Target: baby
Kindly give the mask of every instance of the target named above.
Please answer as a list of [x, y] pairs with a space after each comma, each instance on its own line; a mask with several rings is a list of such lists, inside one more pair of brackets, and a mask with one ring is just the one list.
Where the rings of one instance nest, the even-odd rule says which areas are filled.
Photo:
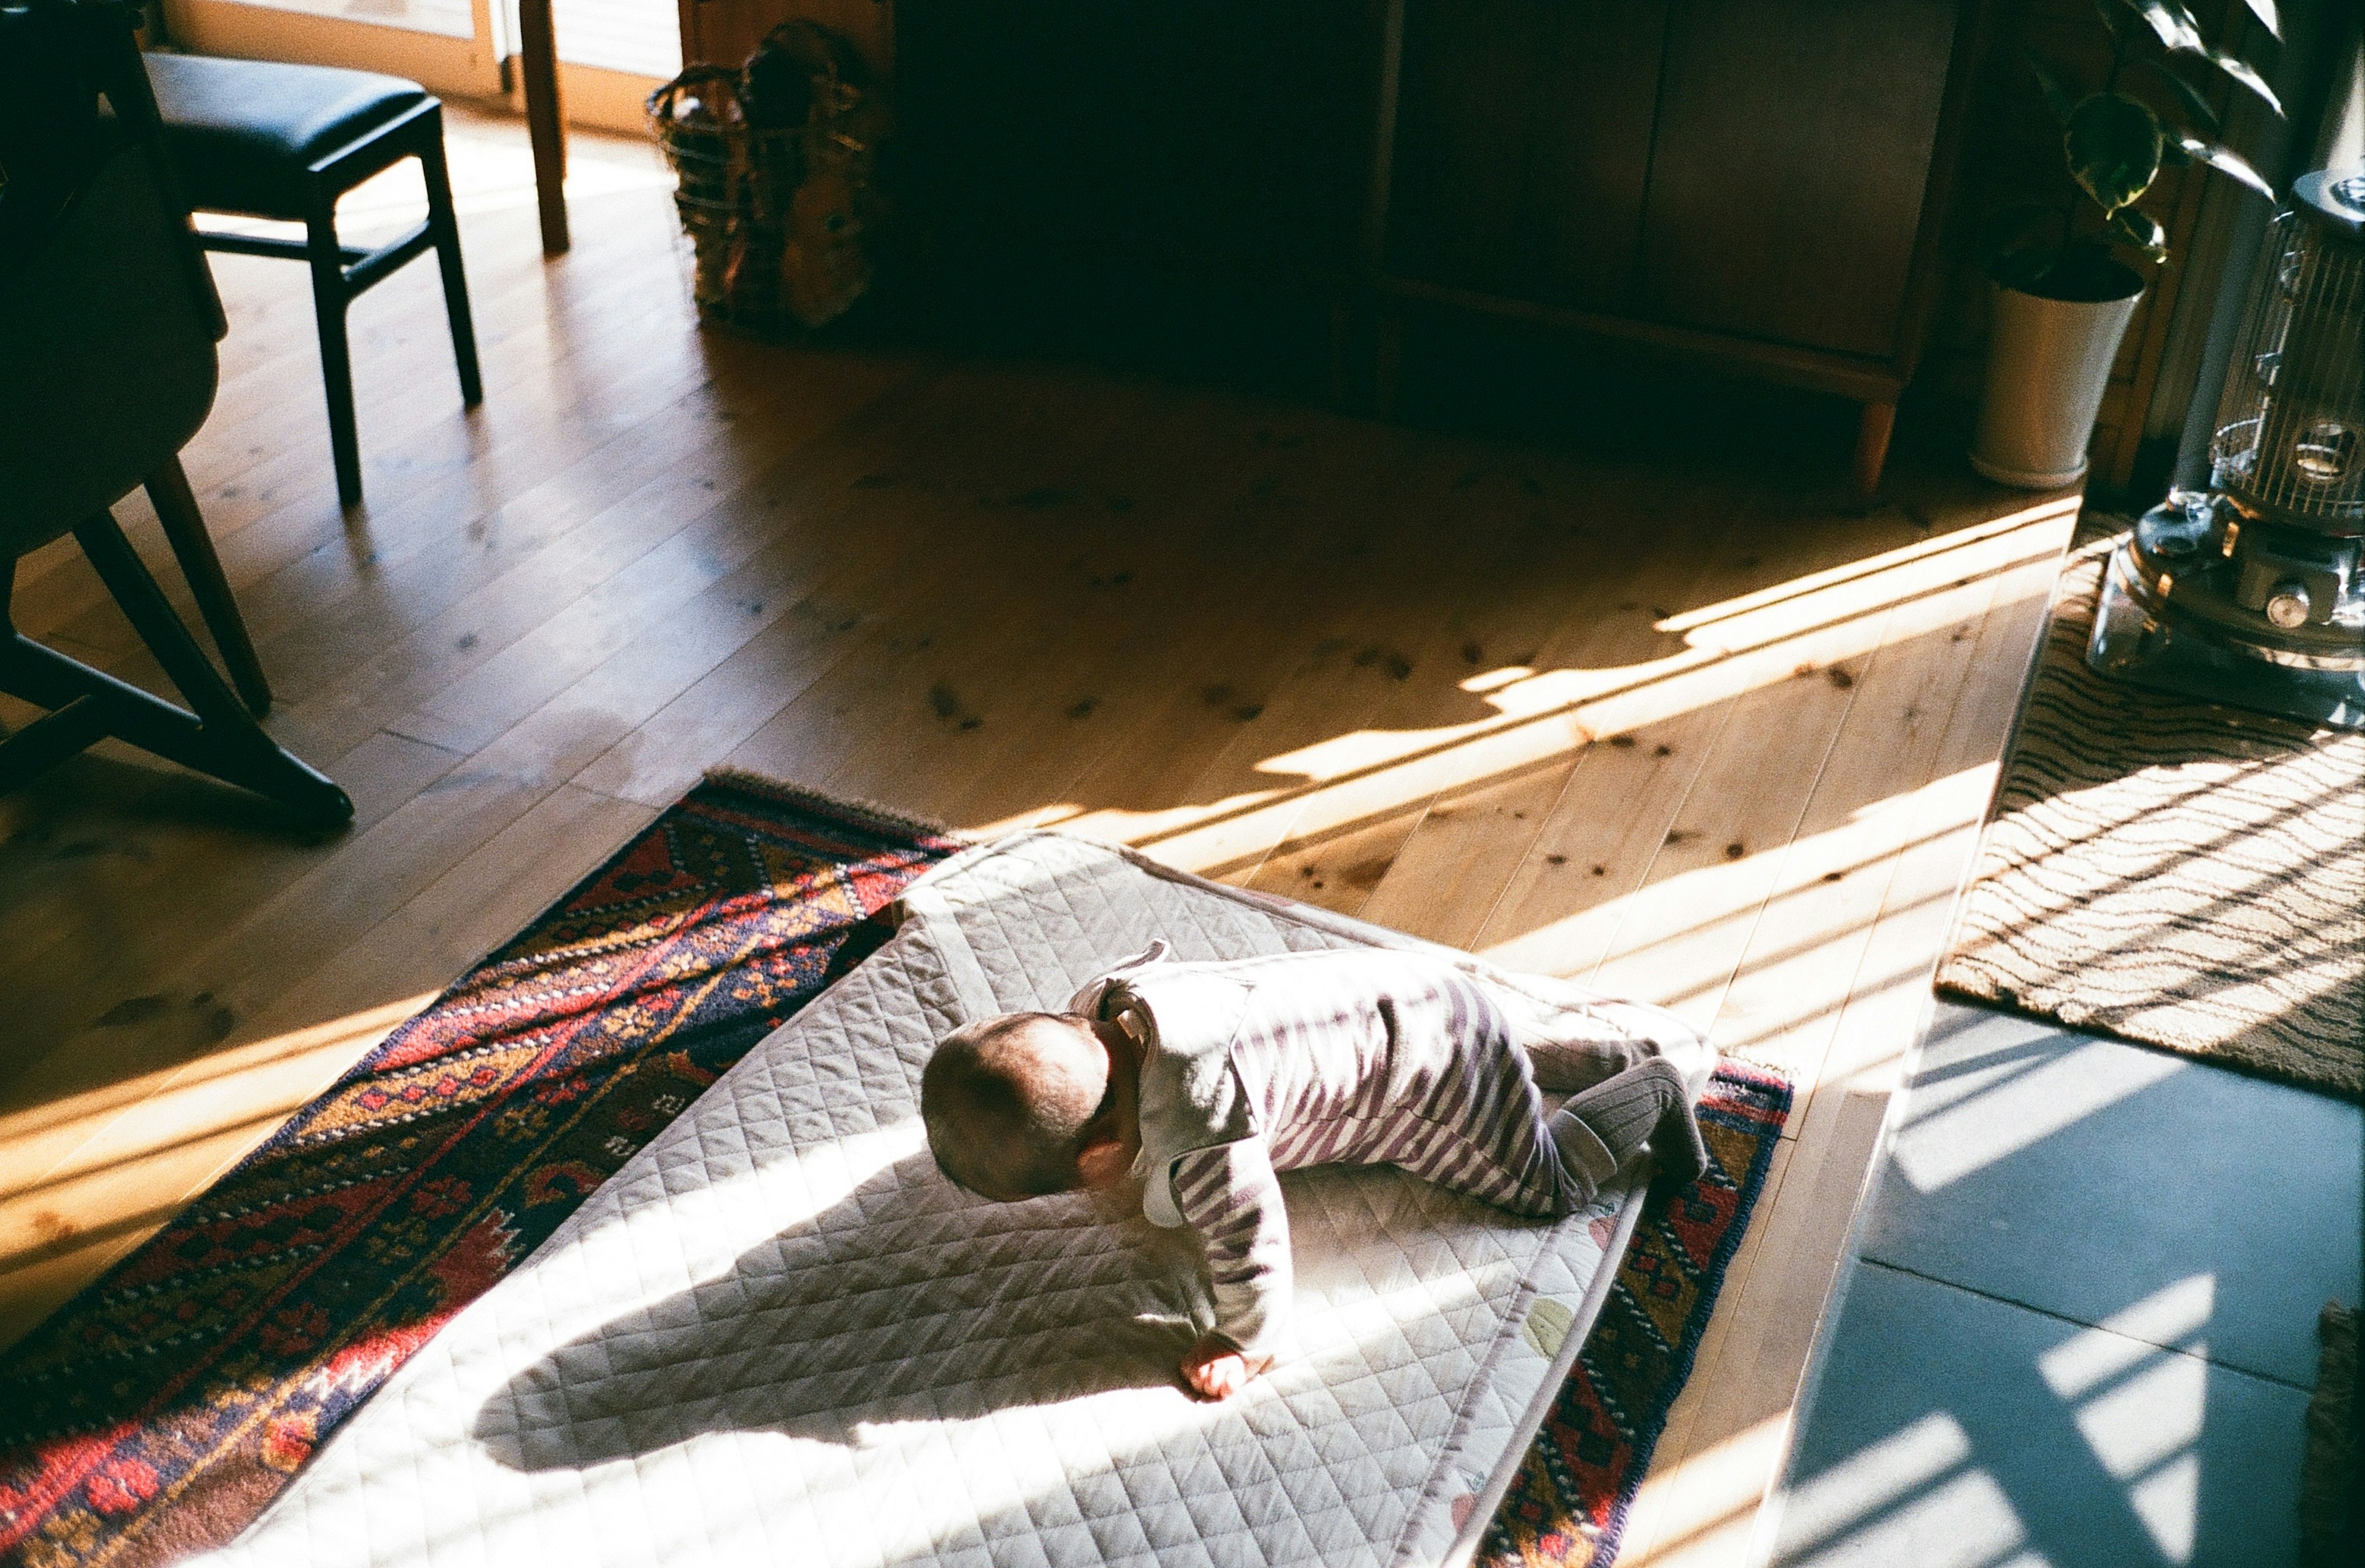
[[[1018, 1013], [980, 1020], [948, 1034], [925, 1065], [921, 1095], [925, 1131], [939, 1168], [962, 1188], [1000, 1202], [1140, 1180], [1146, 1216], [1160, 1226], [1191, 1226], [1205, 1248], [1215, 1320], [1181, 1363], [1183, 1383], [1200, 1398], [1226, 1398], [1269, 1368], [1291, 1301], [1291, 1249], [1277, 1171], [1326, 1163], [1386, 1164], [1527, 1217], [1557, 1218], [1581, 1206], [1650, 1140], [1659, 1177], [1686, 1182], [1708, 1168], [1685, 1074], [1647, 1036], [1692, 1038], [1678, 1022], [1650, 1009], [1606, 1003], [1567, 1039], [1518, 1030], [1488, 984], [1438, 957], [1373, 949], [1304, 953], [1230, 962], [1174, 962], [1163, 943], [1083, 986], [1062, 1014]], [[1538, 1086], [1580, 1093], [1548, 1114]], [[1651, 1021], [1648, 1029], [1600, 1025], [1620, 1014]]]

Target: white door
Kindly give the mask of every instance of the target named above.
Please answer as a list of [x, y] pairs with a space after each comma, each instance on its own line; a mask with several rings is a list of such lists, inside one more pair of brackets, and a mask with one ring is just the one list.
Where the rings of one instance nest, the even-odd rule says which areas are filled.
[[[510, 88], [504, 63], [516, 51], [515, 0], [163, 0], [171, 41], [196, 52], [349, 66], [404, 76], [448, 96], [492, 96]], [[621, 129], [639, 129], [639, 100], [681, 67], [677, 0], [554, 0], [554, 22], [561, 70], [561, 95], [570, 119]]]

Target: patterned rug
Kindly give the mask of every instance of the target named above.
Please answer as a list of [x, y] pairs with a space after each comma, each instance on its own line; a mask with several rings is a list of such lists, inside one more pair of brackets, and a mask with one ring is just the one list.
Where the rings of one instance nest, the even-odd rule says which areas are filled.
[[[958, 844], [914, 823], [739, 778], [705, 783], [343, 1078], [166, 1227], [0, 1359], [0, 1562], [43, 1568], [161, 1563], [225, 1542], [263, 1509], [321, 1441], [446, 1321], [530, 1253], [579, 1202], [745, 1052], [885, 937], [871, 915]], [[1646, 1212], [1602, 1318], [1489, 1537], [1497, 1560], [1604, 1567], [1758, 1192], [1788, 1103], [1780, 1081], [1728, 1069], [1702, 1110], [1719, 1170]]]
[[2365, 1096], [2365, 736], [2178, 699], [2095, 676], [2083, 662], [2104, 562], [2124, 522], [2088, 517], [2055, 588], [2052, 615], [1939, 986], [1960, 994], [2353, 1098]]

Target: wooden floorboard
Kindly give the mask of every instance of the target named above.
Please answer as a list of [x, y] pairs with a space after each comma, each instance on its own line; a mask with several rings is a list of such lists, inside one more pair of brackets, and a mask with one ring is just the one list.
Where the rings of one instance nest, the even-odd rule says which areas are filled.
[[[147, 1235], [356, 1057], [719, 763], [779, 774], [991, 833], [1038, 822], [1131, 842], [1179, 865], [1676, 1007], [1732, 1054], [1786, 1072], [1799, 1093], [1765, 1196], [1631, 1520], [1622, 1562], [1743, 1563], [1969, 854], [2075, 503], [2030, 501], [1970, 480], [1954, 453], [1902, 445], [1882, 505], [1844, 501], [1844, 454], [1774, 431], [1719, 444], [1640, 429], [1523, 443], [1381, 425], [1233, 392], [1080, 366], [770, 345], [694, 330], [668, 196], [646, 148], [588, 138], [573, 254], [540, 256], [514, 125], [457, 115], [453, 147], [488, 386], [481, 410], [460, 410], [431, 268], [414, 268], [370, 297], [355, 335], [368, 506], [337, 509], [300, 269], [228, 258], [222, 394], [187, 463], [280, 699], [270, 727], [354, 794], [355, 824], [326, 839], [287, 834], [265, 806], [107, 745], [0, 804], [0, 1339], [4, 1343]], [[158, 674], [69, 543], [21, 564], [16, 610], [26, 630], [131, 679]], [[143, 555], [167, 562], [152, 516], [136, 498], [118, 510]], [[417, 198], [393, 179], [358, 203], [382, 227]]]

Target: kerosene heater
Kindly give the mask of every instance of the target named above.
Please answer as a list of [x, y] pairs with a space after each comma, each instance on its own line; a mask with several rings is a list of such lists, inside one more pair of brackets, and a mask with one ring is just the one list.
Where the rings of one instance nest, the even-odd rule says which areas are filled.
[[2183, 694], [2352, 729], [2365, 729], [2365, 171], [2303, 175], [2270, 229], [2264, 265], [2234, 347], [2213, 443], [2210, 490], [2176, 492], [2144, 516], [2110, 560], [2087, 658], [2096, 671]]

